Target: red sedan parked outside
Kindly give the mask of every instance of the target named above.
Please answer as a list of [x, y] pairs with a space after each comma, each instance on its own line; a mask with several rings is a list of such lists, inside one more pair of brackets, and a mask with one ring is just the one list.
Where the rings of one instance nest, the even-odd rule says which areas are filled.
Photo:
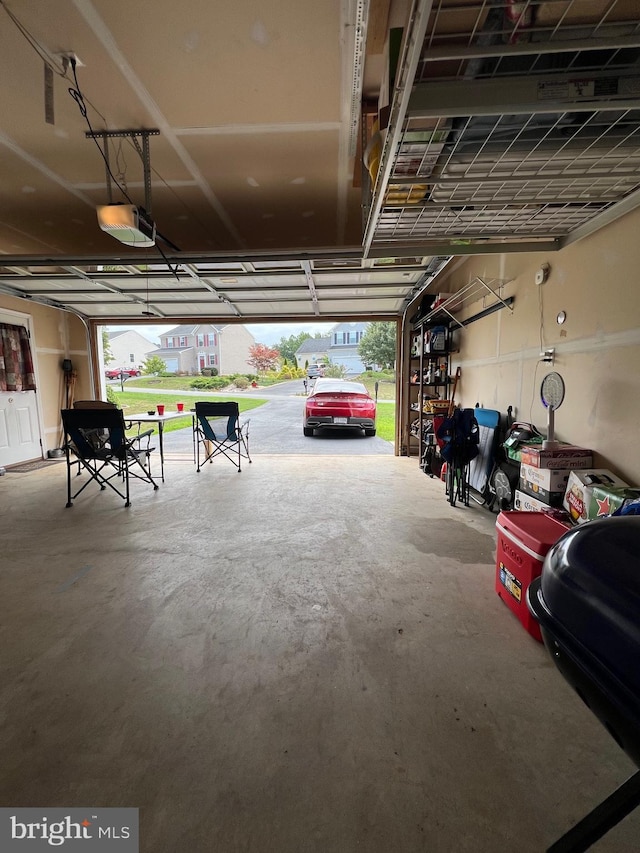
[[105, 374], [106, 378], [112, 379], [116, 379], [121, 377], [121, 375], [125, 377], [137, 377], [141, 376], [141, 370], [134, 368], [113, 368], [111, 369], [106, 369]]
[[309, 437], [314, 434], [314, 429], [329, 428], [356, 428], [364, 430], [365, 436], [376, 436], [376, 402], [369, 394], [362, 383], [330, 378], [318, 378], [315, 382], [312, 393], [306, 400], [303, 427], [303, 434]]

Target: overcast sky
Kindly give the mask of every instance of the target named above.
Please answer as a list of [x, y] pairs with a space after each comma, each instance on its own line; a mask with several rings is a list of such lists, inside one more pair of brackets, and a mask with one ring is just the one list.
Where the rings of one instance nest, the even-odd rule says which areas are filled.
[[[309, 332], [312, 336], [319, 332], [324, 336], [328, 334], [334, 323], [275, 323], [271, 324], [245, 324], [247, 329], [254, 337], [257, 343], [273, 345], [279, 342], [283, 337], [287, 338], [292, 335], [296, 335], [302, 332]], [[168, 325], [130, 325], [106, 326], [109, 332], [132, 329], [138, 332], [152, 342], [159, 345], [159, 336], [176, 325], [175, 323]]]

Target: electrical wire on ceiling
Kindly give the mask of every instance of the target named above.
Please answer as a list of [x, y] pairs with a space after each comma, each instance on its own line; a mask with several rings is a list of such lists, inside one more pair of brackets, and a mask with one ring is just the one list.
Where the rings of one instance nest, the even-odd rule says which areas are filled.
[[[104, 162], [111, 180], [130, 204], [134, 204], [129, 195], [126, 183], [127, 166], [121, 140], [116, 153], [117, 178], [112, 171], [109, 163], [97, 139], [88, 115], [88, 105], [99, 116], [106, 127], [107, 120], [89, 99], [85, 97], [80, 87], [76, 71], [77, 62], [73, 56], [63, 57], [61, 61], [47, 50], [7, 6], [4, 0], [0, 0], [0, 5], [21, 34], [44, 63], [58, 76], [74, 84], [67, 90], [74, 100], [92, 135], [93, 140]], [[198, 224], [208, 238], [212, 240], [212, 235], [156, 169], [151, 167], [152, 171], [175, 196]], [[178, 265], [174, 269], [160, 246], [155, 245], [172, 274], [179, 280], [177, 273]], [[179, 251], [178, 247], [157, 231], [157, 236], [174, 250]], [[129, 139], [129, 144], [135, 149], [133, 142]], [[68, 76], [70, 67], [72, 72], [72, 77]]]
[[[76, 61], [73, 56], [63, 57], [58, 64], [58, 58], [50, 53], [30, 32], [6, 5], [4, 0], [0, 0], [0, 4], [16, 27], [36, 53], [51, 70], [60, 77], [74, 83], [68, 90], [72, 97], [78, 105], [81, 114], [85, 120], [91, 132], [94, 133], [88, 114], [87, 102], [106, 125], [106, 120], [90, 101], [86, 100], [80, 88], [76, 72]], [[126, 191], [112, 173], [107, 160], [96, 138], [92, 137], [104, 161], [111, 178], [129, 203], [133, 204]], [[73, 79], [69, 77], [68, 68], [72, 70]]]
[[[182, 206], [189, 215], [192, 220], [201, 228], [203, 235], [213, 243], [216, 248], [221, 248], [220, 241], [215, 238], [215, 236], [199, 218], [156, 168], [150, 164], [150, 169], [153, 174], [166, 188]], [[118, 179], [126, 189], [126, 176], [127, 166], [121, 139], [116, 154], [116, 166], [118, 170]], [[128, 139], [125, 140], [132, 149], [138, 153], [132, 140]], [[120, 155], [122, 155], [124, 165], [120, 166]], [[166, 238], [163, 238], [167, 243]]]
[[[114, 175], [107, 158], [105, 154], [97, 140], [95, 132], [88, 117], [86, 103], [77, 78], [75, 58], [71, 57], [70, 61], [72, 68], [75, 86], [68, 89], [71, 96], [76, 102], [81, 113], [91, 133], [91, 136], [105, 164], [108, 174], [123, 195], [131, 205], [135, 205], [123, 186], [118, 181]], [[172, 267], [161, 247], [156, 242], [155, 246], [167, 265], [172, 274], [179, 280], [176, 269]], [[156, 231], [156, 236], [164, 242], [174, 250], [180, 251], [168, 238]]]
[[[116, 166], [118, 180], [127, 191], [126, 178], [127, 164], [122, 145], [122, 139], [120, 139], [116, 150]], [[108, 144], [106, 139], [104, 144]], [[130, 139], [130, 143], [133, 144]], [[120, 162], [122, 157], [122, 163]]]
[[210, 231], [207, 227], [192, 210], [182, 198], [178, 194], [173, 187], [171, 187], [162, 175], [151, 165], [151, 170], [156, 177], [163, 183], [167, 190], [171, 193], [193, 220], [201, 228], [204, 235], [214, 244], [215, 248], [221, 248], [221, 243]]
[[[72, 83], [72, 79], [69, 75], [69, 63], [66, 57], [58, 61], [58, 56], [51, 54], [20, 21], [15, 15], [6, 5], [4, 0], [0, 0], [0, 5], [21, 34], [48, 68], [58, 76]], [[102, 120], [106, 125], [106, 120], [104, 117], [90, 100], [86, 100], [93, 110]]]
[[70, 60], [75, 86], [69, 87], [68, 91], [71, 96], [76, 102], [80, 112], [91, 132], [91, 138], [95, 144], [105, 164], [108, 174], [120, 191], [130, 204], [134, 204], [125, 189], [118, 181], [112, 171], [108, 160], [98, 141], [88, 115], [86, 103], [77, 78], [75, 58], [71, 57]]
[[[0, 6], [6, 13], [14, 25], [43, 62], [58, 76], [74, 84], [68, 91], [78, 105], [79, 109], [91, 132], [94, 133], [88, 114], [87, 104], [101, 120], [106, 128], [107, 120], [81, 90], [76, 75], [76, 61], [71, 57], [55, 55], [48, 51], [8, 7], [4, 0], [0, 0]], [[117, 176], [111, 172], [105, 156], [96, 138], [92, 137], [108, 169], [114, 183], [129, 203], [133, 203], [129, 197], [126, 179], [127, 166], [121, 140], [115, 155]], [[209, 230], [155, 168], [151, 166], [151, 171], [172, 193], [202, 230], [205, 236], [219, 247], [219, 242]], [[178, 252], [180, 250], [159, 233], [158, 237]], [[174, 272], [163, 253], [159, 250], [170, 269]], [[132, 148], [136, 150], [132, 140], [127, 140]], [[68, 73], [71, 67], [73, 77]]]
[[[68, 90], [72, 97], [78, 105], [79, 109], [91, 132], [94, 133], [88, 114], [87, 103], [102, 120], [105, 125], [107, 124], [105, 117], [101, 114], [91, 102], [86, 100], [80, 89], [76, 73], [76, 59], [72, 56], [63, 56], [58, 63], [58, 57], [50, 53], [30, 32], [6, 5], [4, 0], [0, 0], [0, 4], [16, 27], [36, 53], [51, 70], [60, 77], [74, 83]], [[127, 193], [125, 189], [112, 173], [104, 153], [96, 139], [92, 137], [106, 165], [110, 175], [115, 184], [129, 203], [133, 203]], [[69, 77], [69, 68], [71, 68], [73, 77]]]
[[49, 53], [45, 47], [37, 41], [37, 40], [6, 5], [3, 0], [0, 0], [0, 4], [8, 16], [22, 35], [38, 55], [52, 71], [62, 78], [67, 77], [67, 70], [62, 63], [58, 64], [56, 57]]

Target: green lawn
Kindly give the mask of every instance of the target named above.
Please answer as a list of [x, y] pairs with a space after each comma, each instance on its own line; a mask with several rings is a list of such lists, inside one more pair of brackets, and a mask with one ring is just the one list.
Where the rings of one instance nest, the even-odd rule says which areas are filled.
[[387, 402], [378, 402], [376, 421], [376, 435], [385, 440], [393, 442], [395, 438], [395, 414], [396, 410], [395, 403]]
[[[195, 404], [195, 399], [177, 394], [155, 394], [151, 389], [148, 393], [130, 392], [122, 392], [114, 390], [117, 405], [123, 410], [125, 418], [129, 415], [144, 413], [151, 410], [155, 410], [158, 403], [163, 403], [168, 411], [176, 411], [176, 402], [183, 402], [187, 410]], [[268, 401], [264, 399], [254, 398], [249, 399], [231, 396], [213, 396], [202, 394], [197, 397], [197, 401], [226, 402], [233, 401], [238, 402], [240, 413], [261, 406]], [[164, 432], [168, 432], [191, 427], [192, 422], [191, 413], [182, 418], [166, 421], [164, 425]]]
[[362, 382], [371, 396], [375, 397], [375, 382], [378, 381], [378, 400], [383, 401], [395, 401], [396, 386], [395, 385], [395, 379], [386, 374], [377, 374], [365, 373], [353, 378], [354, 380]]

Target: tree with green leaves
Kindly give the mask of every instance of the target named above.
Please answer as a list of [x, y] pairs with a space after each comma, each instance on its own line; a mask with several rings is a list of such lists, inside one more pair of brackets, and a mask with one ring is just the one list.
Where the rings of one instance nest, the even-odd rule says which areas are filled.
[[383, 368], [393, 368], [396, 360], [396, 343], [397, 325], [393, 322], [373, 322], [368, 327], [360, 342], [358, 352], [362, 360], [368, 365], [379, 365]]
[[166, 363], [158, 356], [149, 356], [144, 362], [142, 366], [142, 372], [146, 375], [159, 375], [166, 371]]
[[280, 354], [281, 358], [285, 360], [289, 363], [296, 363], [296, 351], [304, 341], [312, 337], [308, 332], [302, 332], [296, 335], [290, 335], [288, 338], [282, 337], [275, 347]]
[[114, 360], [111, 350], [110, 345], [110, 340], [108, 332], [106, 328], [102, 328], [102, 343], [103, 357], [105, 366]]

